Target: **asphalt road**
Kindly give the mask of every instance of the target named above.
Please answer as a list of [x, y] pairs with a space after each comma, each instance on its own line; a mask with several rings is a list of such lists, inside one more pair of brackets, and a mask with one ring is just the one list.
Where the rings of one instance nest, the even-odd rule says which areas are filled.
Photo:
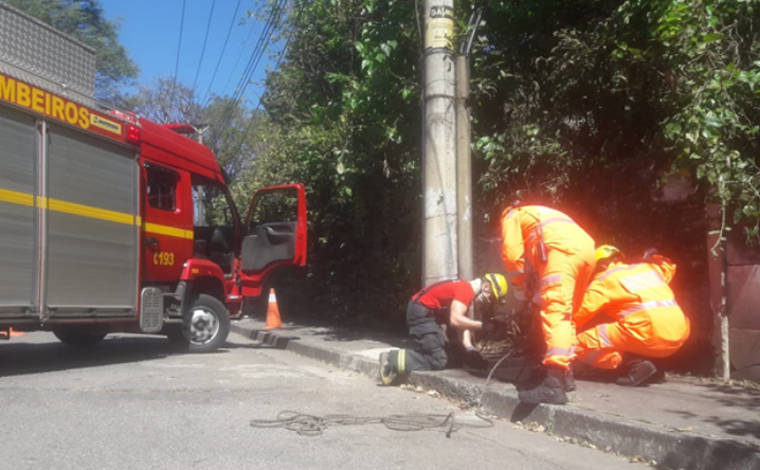
[[[112, 334], [93, 350], [79, 350], [58, 343], [51, 333], [31, 333], [0, 344], [0, 469], [26, 470], [185, 469], [235, 470], [250, 469], [437, 469], [633, 470], [646, 468], [621, 457], [557, 441], [547, 434], [532, 432], [501, 420], [489, 427], [472, 413], [437, 397], [398, 388], [379, 387], [367, 378], [280, 350], [272, 349], [233, 334], [224, 350], [206, 355], [175, 354], [164, 338]], [[392, 430], [379, 423], [348, 423], [345, 418], [330, 424], [317, 436], [306, 436], [281, 428], [252, 428], [251, 420], [272, 420], [285, 409], [316, 416], [345, 415], [361, 418], [387, 418], [393, 415], [427, 415], [432, 422], [441, 422], [452, 412], [458, 429], [447, 438], [448, 425], [419, 431]]]

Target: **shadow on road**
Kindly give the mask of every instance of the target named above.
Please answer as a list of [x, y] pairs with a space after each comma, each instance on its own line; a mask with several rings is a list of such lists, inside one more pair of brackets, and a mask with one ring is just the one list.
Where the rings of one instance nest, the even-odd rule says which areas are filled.
[[[756, 413], [760, 406], [760, 390], [753, 388], [735, 385], [716, 383], [706, 383], [697, 385], [705, 390], [701, 395], [714, 401], [718, 405], [729, 408], [743, 408], [747, 410], [746, 419], [733, 418], [722, 416], [718, 413], [705, 416], [703, 412], [700, 416], [703, 421], [711, 423], [720, 427], [727, 433], [731, 435], [760, 439], [760, 422], [756, 418]], [[673, 413], [690, 418], [698, 416], [682, 410], [667, 410]]]
[[[147, 336], [126, 336], [115, 334], [108, 336], [97, 345], [86, 347], [74, 347], [58, 342], [54, 338], [49, 342], [40, 342], [15, 339], [7, 343], [0, 343], [0, 377], [4, 377], [83, 368], [160, 359], [177, 354], [187, 354], [171, 344], [165, 337]], [[223, 349], [217, 353], [224, 353]]]

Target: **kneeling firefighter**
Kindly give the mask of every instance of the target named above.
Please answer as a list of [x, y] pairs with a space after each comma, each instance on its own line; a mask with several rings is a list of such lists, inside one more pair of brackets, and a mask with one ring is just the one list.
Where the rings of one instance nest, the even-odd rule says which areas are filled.
[[669, 285], [676, 273], [676, 264], [653, 250], [647, 250], [641, 263], [625, 264], [623, 253], [614, 246], [604, 245], [596, 249], [597, 271], [584, 296], [581, 306], [574, 315], [574, 320], [579, 331], [577, 356], [578, 360], [597, 368], [612, 370], [623, 369], [615, 383], [625, 386], [643, 385], [657, 374], [657, 369], [648, 358], [661, 358], [669, 356], [679, 350], [689, 336], [690, 330], [689, 320], [679, 306]]
[[501, 323], [495, 320], [480, 321], [471, 319], [466, 315], [470, 305], [475, 304], [476, 308], [487, 308], [497, 303], [503, 303], [507, 292], [507, 283], [505, 277], [496, 273], [489, 273], [481, 278], [470, 281], [456, 280], [441, 281], [429, 285], [414, 295], [408, 304], [406, 315], [407, 328], [416, 345], [416, 349], [401, 349], [380, 353], [380, 379], [384, 385], [391, 385], [399, 375], [422, 370], [440, 370], [445, 368], [448, 358], [445, 347], [445, 336], [440, 325], [444, 324], [460, 330], [482, 331], [486, 333], [492, 333], [500, 329]]

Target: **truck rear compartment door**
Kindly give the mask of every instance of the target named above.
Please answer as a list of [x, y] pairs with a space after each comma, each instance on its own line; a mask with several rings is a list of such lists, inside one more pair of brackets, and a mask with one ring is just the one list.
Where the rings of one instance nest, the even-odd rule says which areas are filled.
[[120, 144], [103, 139], [5, 107], [0, 107], [0, 317], [76, 318], [106, 316], [136, 316], [139, 235], [138, 224], [137, 162], [135, 151]]
[[265, 278], [277, 268], [285, 266], [304, 266], [306, 262], [306, 252], [307, 230], [305, 190], [302, 183], [268, 187], [258, 190], [251, 201], [245, 223], [248, 235], [243, 238], [241, 251], [243, 295], [248, 296], [260, 296]]
[[0, 107], [0, 316], [17, 316], [38, 311], [39, 248], [38, 209], [35, 204], [39, 175], [38, 169], [39, 151], [39, 134], [36, 127], [36, 119], [28, 115], [17, 112], [5, 107]]
[[139, 243], [138, 166], [135, 150], [59, 125], [47, 123], [43, 164], [44, 174], [40, 205], [44, 208], [43, 225], [43, 305], [51, 317], [108, 316], [136, 315], [137, 306]]

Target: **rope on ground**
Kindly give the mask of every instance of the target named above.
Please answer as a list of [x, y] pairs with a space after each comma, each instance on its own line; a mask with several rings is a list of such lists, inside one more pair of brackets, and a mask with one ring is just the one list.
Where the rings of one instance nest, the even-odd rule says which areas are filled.
[[477, 401], [477, 405], [475, 409], [475, 415], [479, 418], [483, 420], [488, 421], [493, 427], [493, 422], [489, 416], [484, 413], [483, 408], [483, 399], [485, 395], [487, 387], [490, 383], [491, 377], [500, 364], [509, 357], [511, 356], [515, 349], [511, 349], [498, 360], [491, 368], [486, 380], [486, 382], [480, 396]]
[[361, 417], [350, 415], [331, 415], [319, 416], [300, 413], [295, 411], [286, 410], [279, 413], [276, 419], [272, 420], [253, 419], [249, 425], [258, 428], [282, 428], [306, 436], [320, 436], [328, 427], [373, 424], [382, 424], [390, 430], [406, 432], [427, 430], [436, 431], [445, 431], [446, 437], [450, 438], [451, 434], [463, 428], [485, 428], [494, 426], [493, 421], [487, 417], [476, 415], [479, 419], [483, 420], [486, 424], [476, 424], [457, 422], [453, 412], [446, 415], [438, 414], [429, 414], [391, 415], [383, 417]]

